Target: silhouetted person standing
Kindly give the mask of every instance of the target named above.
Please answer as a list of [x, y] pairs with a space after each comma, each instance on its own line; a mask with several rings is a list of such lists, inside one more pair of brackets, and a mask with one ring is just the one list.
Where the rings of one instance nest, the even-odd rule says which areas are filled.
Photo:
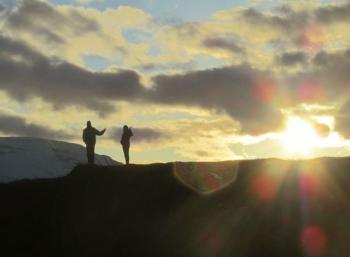
[[133, 134], [131, 128], [130, 126], [130, 128], [126, 125], [124, 125], [123, 130], [123, 132], [122, 137], [120, 143], [122, 144], [125, 160], [127, 165], [128, 163], [129, 165], [129, 155], [130, 141], [130, 137], [134, 135]]
[[96, 140], [96, 135], [100, 136], [103, 135], [106, 130], [106, 129], [101, 130], [103, 131], [99, 131], [93, 127], [92, 126], [90, 121], [87, 121], [87, 126], [83, 131], [83, 140], [86, 145], [87, 156], [88, 162], [90, 165], [94, 164], [94, 155]]

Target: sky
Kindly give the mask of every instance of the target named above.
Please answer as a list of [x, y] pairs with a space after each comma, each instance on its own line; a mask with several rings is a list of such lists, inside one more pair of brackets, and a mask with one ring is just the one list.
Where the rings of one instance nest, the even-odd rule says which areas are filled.
[[133, 127], [134, 135], [131, 140], [131, 162], [140, 163], [176, 161], [210, 161], [277, 157], [291, 159], [324, 156], [345, 156], [350, 154], [350, 16], [350, 1], [315, 1], [143, 0], [0, 0], [0, 136], [23, 136], [40, 137], [82, 144], [81, 133], [88, 119], [98, 129], [108, 128], [105, 135], [98, 138], [96, 151], [122, 161], [123, 155], [119, 141], [123, 124]]

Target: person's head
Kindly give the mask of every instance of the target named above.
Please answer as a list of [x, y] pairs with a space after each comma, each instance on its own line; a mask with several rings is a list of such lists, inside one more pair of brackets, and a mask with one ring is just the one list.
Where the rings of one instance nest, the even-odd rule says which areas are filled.
[[92, 125], [91, 126], [91, 121], [87, 121], [87, 126], [89, 129]]
[[123, 132], [127, 132], [128, 131], [128, 127], [129, 126], [125, 125], [123, 127]]

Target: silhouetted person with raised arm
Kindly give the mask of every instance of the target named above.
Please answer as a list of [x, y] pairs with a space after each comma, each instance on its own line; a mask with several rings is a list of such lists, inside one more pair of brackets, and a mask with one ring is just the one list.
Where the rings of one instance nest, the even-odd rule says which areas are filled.
[[130, 126], [130, 128], [126, 125], [124, 125], [123, 128], [123, 132], [122, 137], [120, 143], [122, 144], [125, 160], [125, 161], [128, 166], [129, 162], [129, 155], [130, 141], [130, 137], [134, 135], [133, 134], [131, 128]]
[[92, 128], [91, 121], [87, 121], [87, 126], [83, 131], [83, 140], [86, 146], [87, 156], [88, 162], [90, 165], [94, 164], [94, 158], [95, 152], [94, 154], [95, 149], [96, 139], [96, 135], [100, 136], [104, 134], [106, 130], [106, 129], [101, 130], [103, 131], [99, 131], [93, 127]]

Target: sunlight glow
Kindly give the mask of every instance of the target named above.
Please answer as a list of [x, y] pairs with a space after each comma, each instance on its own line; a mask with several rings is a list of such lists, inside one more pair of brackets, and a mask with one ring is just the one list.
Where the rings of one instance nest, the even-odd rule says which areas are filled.
[[298, 117], [289, 118], [286, 131], [281, 135], [281, 141], [285, 148], [288, 153], [306, 155], [310, 154], [315, 147], [319, 145], [322, 139], [310, 123]]

